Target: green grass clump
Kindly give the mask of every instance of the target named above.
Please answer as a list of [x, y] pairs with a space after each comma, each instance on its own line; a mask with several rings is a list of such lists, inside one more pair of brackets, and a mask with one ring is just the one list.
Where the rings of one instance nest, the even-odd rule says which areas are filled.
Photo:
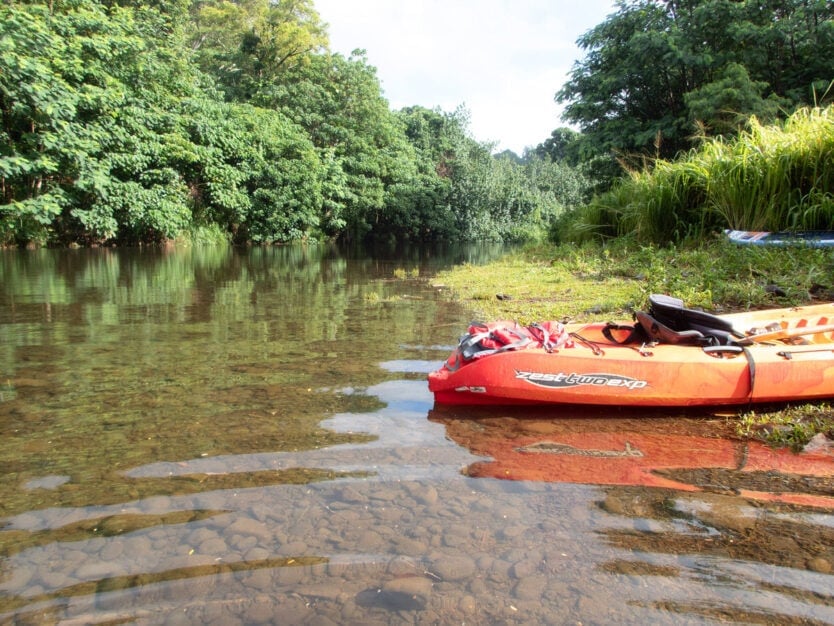
[[834, 107], [798, 110], [782, 124], [764, 126], [751, 117], [747, 130], [728, 142], [720, 138], [705, 139], [697, 150], [674, 162], [658, 160], [650, 168], [636, 172], [574, 213], [564, 224], [559, 235], [561, 241], [579, 241], [596, 238], [628, 236], [645, 243], [663, 244], [701, 238], [725, 228], [744, 230], [807, 230], [830, 229], [834, 223]]
[[720, 216], [730, 228], [747, 230], [826, 229], [834, 222], [834, 112], [831, 107], [824, 109], [802, 109], [790, 117], [783, 126], [762, 126], [755, 119], [751, 120], [749, 130], [730, 143], [712, 141], [705, 144], [699, 156], [709, 167], [709, 208]]
[[800, 406], [784, 408], [779, 410], [760, 412], [751, 411], [742, 414], [736, 424], [736, 432], [743, 437], [760, 439], [777, 447], [789, 447], [796, 452], [802, 450], [815, 435], [822, 434], [834, 440], [834, 412], [828, 404], [805, 404]]

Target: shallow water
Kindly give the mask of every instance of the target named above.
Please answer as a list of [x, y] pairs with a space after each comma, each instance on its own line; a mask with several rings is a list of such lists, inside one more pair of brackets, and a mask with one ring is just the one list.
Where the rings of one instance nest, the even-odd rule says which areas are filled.
[[309, 624], [773, 623], [834, 623], [834, 461], [827, 453], [798, 457], [723, 438], [724, 418], [545, 411], [472, 411], [434, 407], [424, 377], [441, 363], [472, 314], [439, 296], [425, 278], [448, 262], [479, 261], [491, 250], [356, 257], [329, 247], [175, 250], [0, 251], [0, 623]]

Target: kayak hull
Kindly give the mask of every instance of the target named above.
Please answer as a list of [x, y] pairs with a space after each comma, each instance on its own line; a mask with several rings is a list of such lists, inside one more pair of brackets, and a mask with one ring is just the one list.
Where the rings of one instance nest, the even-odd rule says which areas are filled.
[[[834, 397], [834, 340], [830, 332], [808, 333], [792, 341], [803, 341], [801, 345], [775, 341], [708, 352], [699, 346], [662, 344], [649, 347], [633, 344], [616, 344], [604, 335], [605, 323], [569, 325], [566, 329], [574, 339], [572, 346], [550, 351], [537, 347], [505, 351], [467, 361], [454, 353], [442, 367], [429, 375], [429, 388], [438, 404], [461, 405], [536, 405], [549, 404], [619, 406], [671, 407], [737, 405], [823, 399]], [[826, 326], [834, 319], [834, 304], [725, 316], [740, 328], [775, 323], [787, 328]]]

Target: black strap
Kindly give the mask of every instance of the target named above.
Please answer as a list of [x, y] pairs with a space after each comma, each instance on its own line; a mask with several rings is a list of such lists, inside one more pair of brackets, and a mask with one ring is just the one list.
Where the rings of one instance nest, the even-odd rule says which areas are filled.
[[[748, 396], [748, 402], [752, 403], [756, 379], [756, 364], [752, 353], [746, 346], [732, 345], [717, 345], [713, 346], [705, 346], [702, 348], [706, 354], [718, 358], [723, 358], [725, 354], [737, 355], [743, 353], [745, 356], [748, 366], [750, 381]], [[789, 359], [792, 358], [780, 351], [779, 355]]]
[[582, 336], [577, 332], [571, 332], [570, 336], [574, 338], [581, 343], [591, 350], [597, 356], [604, 356], [605, 352], [598, 344]]
[[742, 349], [748, 363], [748, 367], [750, 375], [750, 380], [749, 401], [752, 402], [754, 392], [756, 376], [756, 365], [752, 354], [750, 350], [746, 347], [742, 345]]

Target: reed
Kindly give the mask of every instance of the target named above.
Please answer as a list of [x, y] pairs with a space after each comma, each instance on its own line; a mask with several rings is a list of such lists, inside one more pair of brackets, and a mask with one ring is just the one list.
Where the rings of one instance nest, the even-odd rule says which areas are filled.
[[686, 156], [674, 162], [656, 161], [651, 169], [631, 173], [629, 177], [576, 213], [572, 232], [575, 237], [585, 234], [622, 236], [631, 235], [644, 242], [665, 243], [701, 237], [724, 228], [747, 230], [802, 230], [829, 229], [834, 226], [834, 110], [828, 107], [797, 110], [781, 125], [762, 125], [754, 118], [749, 119], [748, 128], [732, 140], [708, 139]]

